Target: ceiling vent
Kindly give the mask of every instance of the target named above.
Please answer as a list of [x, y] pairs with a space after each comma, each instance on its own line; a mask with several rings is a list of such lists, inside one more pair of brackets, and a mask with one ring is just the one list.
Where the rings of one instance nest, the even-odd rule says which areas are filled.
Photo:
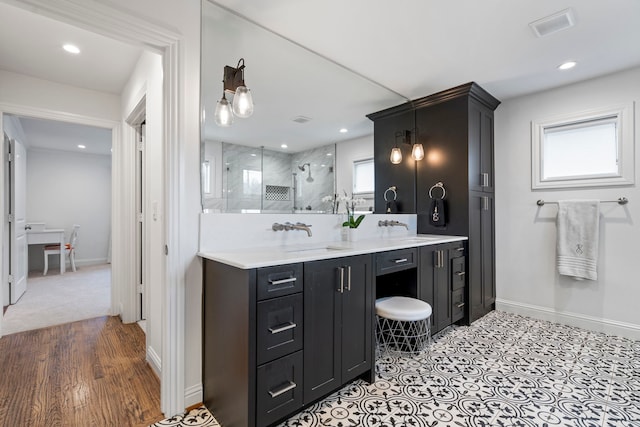
[[297, 116], [292, 119], [292, 121], [293, 121], [301, 124], [309, 122], [311, 119], [311, 118], [303, 116]]
[[557, 32], [571, 27], [575, 25], [575, 19], [571, 9], [567, 9], [532, 22], [529, 25], [532, 29], [537, 37], [543, 37]]

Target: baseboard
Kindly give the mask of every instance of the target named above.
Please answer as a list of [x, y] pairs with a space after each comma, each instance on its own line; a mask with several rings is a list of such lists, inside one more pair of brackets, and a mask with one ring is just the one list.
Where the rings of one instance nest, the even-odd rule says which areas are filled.
[[567, 325], [574, 326], [589, 330], [628, 338], [636, 340], [640, 339], [640, 325], [623, 322], [575, 313], [569, 312], [562, 312], [546, 307], [539, 306], [501, 299], [496, 299], [496, 309], [503, 311]]
[[192, 408], [196, 406], [200, 406], [203, 401], [203, 392], [202, 383], [185, 388], [185, 394], [184, 398], [185, 402], [185, 406], [187, 409]]
[[153, 348], [154, 347], [149, 346], [148, 348], [147, 346], [147, 354], [146, 359], [158, 377], [161, 378], [161, 367], [162, 369], [161, 359], [158, 355]]
[[[96, 258], [94, 259], [76, 259], [75, 262], [76, 266], [83, 266], [98, 265], [107, 264], [109, 259], [105, 258]], [[70, 270], [70, 264], [71, 263], [67, 262], [67, 270], [71, 271]]]

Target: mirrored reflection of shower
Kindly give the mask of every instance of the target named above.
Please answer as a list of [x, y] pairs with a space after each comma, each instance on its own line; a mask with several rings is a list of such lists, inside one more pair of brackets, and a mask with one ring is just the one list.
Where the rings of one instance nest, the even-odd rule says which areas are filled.
[[307, 171], [306, 170], [307, 167], [308, 169], [308, 176], [306, 179], [307, 182], [313, 182], [314, 180], [312, 176], [311, 175], [311, 164], [309, 163], [304, 163], [302, 166], [298, 165], [298, 168], [303, 172]]

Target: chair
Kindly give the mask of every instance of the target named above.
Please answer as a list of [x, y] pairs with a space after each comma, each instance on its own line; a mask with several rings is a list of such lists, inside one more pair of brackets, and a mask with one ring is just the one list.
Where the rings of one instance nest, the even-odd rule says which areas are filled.
[[[69, 258], [71, 266], [73, 272], [76, 272], [75, 259], [75, 249], [77, 241], [78, 235], [78, 230], [81, 226], [73, 224], [73, 229], [70, 236], [69, 243], [65, 243], [65, 249], [66, 253]], [[48, 271], [48, 259], [49, 255], [60, 255], [60, 244], [53, 244], [51, 245], [44, 245], [44, 268], [43, 275], [46, 275]], [[63, 256], [60, 262], [66, 262]]]
[[377, 323], [377, 331], [376, 335], [379, 352], [381, 356], [387, 355], [408, 356], [419, 354], [428, 347], [430, 340], [430, 318], [433, 310], [428, 303], [417, 299], [399, 296], [379, 298], [375, 304]]

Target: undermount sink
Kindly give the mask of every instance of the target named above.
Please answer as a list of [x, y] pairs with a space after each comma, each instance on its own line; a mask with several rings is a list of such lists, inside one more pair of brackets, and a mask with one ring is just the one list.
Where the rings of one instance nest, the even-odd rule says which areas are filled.
[[335, 245], [320, 245], [322, 246], [297, 247], [293, 247], [284, 249], [283, 252], [288, 253], [301, 253], [305, 254], [318, 253], [324, 253], [338, 251], [346, 249], [347, 248]]
[[439, 240], [443, 237], [439, 236], [428, 236], [424, 235], [426, 236], [412, 236], [404, 238], [398, 239], [404, 242], [413, 243], [420, 243], [432, 241]]

